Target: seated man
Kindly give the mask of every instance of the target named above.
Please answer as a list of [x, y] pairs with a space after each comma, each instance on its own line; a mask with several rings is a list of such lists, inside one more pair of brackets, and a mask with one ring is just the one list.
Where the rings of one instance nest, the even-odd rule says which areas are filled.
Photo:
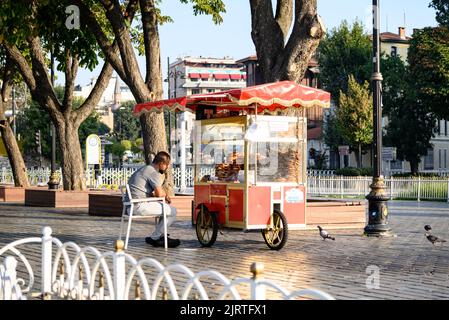
[[[128, 182], [132, 198], [137, 199], [152, 197], [165, 197], [166, 203], [163, 204], [167, 219], [167, 228], [175, 221], [177, 212], [175, 207], [170, 205], [171, 201], [170, 198], [163, 189], [162, 186], [164, 179], [164, 175], [170, 163], [170, 155], [165, 152], [159, 152], [155, 157], [151, 165], [145, 165], [132, 174]], [[162, 207], [160, 202], [136, 203], [134, 211], [136, 215], [149, 215], [157, 213], [162, 214]], [[150, 236], [145, 238], [146, 243], [150, 244], [156, 247], [164, 247], [164, 242], [163, 229], [164, 231], [163, 219], [160, 219], [154, 231]], [[179, 246], [181, 240], [168, 238], [168, 247], [173, 248]]]

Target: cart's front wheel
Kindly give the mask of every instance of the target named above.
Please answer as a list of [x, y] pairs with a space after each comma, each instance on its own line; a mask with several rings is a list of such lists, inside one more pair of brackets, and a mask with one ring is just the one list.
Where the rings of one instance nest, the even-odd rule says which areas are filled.
[[217, 237], [218, 229], [218, 225], [217, 216], [213, 213], [209, 212], [207, 208], [203, 206], [198, 214], [196, 221], [196, 231], [197, 237], [201, 245], [205, 247], [211, 247], [215, 242]]
[[273, 250], [280, 250], [286, 244], [288, 237], [288, 228], [287, 221], [285, 216], [282, 212], [278, 210], [274, 210], [272, 217], [273, 220], [272, 227], [268, 226], [266, 229], [262, 230], [262, 235], [268, 247]]

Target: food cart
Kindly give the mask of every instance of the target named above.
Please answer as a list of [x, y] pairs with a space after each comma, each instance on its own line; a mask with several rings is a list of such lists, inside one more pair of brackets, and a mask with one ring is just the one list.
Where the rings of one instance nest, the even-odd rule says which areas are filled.
[[194, 160], [195, 166], [193, 219], [198, 240], [204, 246], [212, 246], [217, 239], [218, 229], [222, 227], [235, 228], [246, 230], [260, 230], [267, 246], [272, 249], [279, 250], [285, 245], [288, 237], [288, 230], [305, 228], [306, 193], [307, 133], [307, 125], [304, 108], [311, 106], [329, 107], [330, 94], [326, 92], [287, 81], [215, 93], [190, 95], [182, 98], [138, 104], [133, 113], [156, 111], [160, 112], [164, 109], [196, 112], [194, 136]]

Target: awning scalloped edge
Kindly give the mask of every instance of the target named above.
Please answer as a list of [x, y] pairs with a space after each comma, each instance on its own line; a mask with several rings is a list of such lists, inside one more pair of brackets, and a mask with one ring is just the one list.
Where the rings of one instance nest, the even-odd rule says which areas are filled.
[[[296, 99], [288, 101], [277, 98], [275, 98], [268, 100], [264, 100], [260, 98], [255, 97], [244, 101], [241, 101], [229, 95], [230, 100], [237, 105], [242, 106], [248, 106], [256, 103], [262, 106], [267, 106], [271, 105], [276, 104], [280, 105], [286, 108], [290, 108], [295, 105], [299, 105], [303, 108], [308, 108], [317, 106], [324, 108], [330, 108], [330, 102], [328, 103], [318, 100], [305, 101], [301, 99]], [[169, 111], [173, 111], [178, 110], [183, 112], [187, 111], [193, 113], [191, 109], [178, 103], [171, 105], [163, 105], [157, 108], [153, 108], [149, 110], [144, 108], [138, 113], [134, 116], [139, 117], [143, 113], [152, 113], [150, 112], [162, 113], [164, 110]], [[281, 111], [285, 110], [279, 107], [273, 110], [264, 110], [272, 114]], [[201, 102], [197, 103], [201, 105]]]

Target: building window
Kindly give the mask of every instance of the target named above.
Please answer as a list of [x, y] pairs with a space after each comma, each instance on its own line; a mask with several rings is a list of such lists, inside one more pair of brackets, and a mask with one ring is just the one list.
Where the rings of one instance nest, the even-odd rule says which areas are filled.
[[398, 48], [396, 46], [392, 46], [391, 49], [391, 55], [392, 57], [396, 57], [398, 52]]
[[444, 149], [444, 161], [443, 166], [446, 170], [447, 168], [447, 149]]
[[198, 89], [192, 89], [192, 94], [199, 94], [200, 92], [200, 90]]
[[442, 167], [442, 151], [443, 150], [439, 149], [439, 160], [438, 162], [439, 166], [438, 166], [440, 170]]
[[433, 149], [428, 149], [427, 155], [424, 158], [424, 170], [433, 170], [434, 168], [434, 153]]
[[445, 136], [448, 136], [448, 121], [444, 121], [444, 126]]
[[210, 93], [214, 93], [215, 91], [215, 89], [207, 89], [207, 92]]

